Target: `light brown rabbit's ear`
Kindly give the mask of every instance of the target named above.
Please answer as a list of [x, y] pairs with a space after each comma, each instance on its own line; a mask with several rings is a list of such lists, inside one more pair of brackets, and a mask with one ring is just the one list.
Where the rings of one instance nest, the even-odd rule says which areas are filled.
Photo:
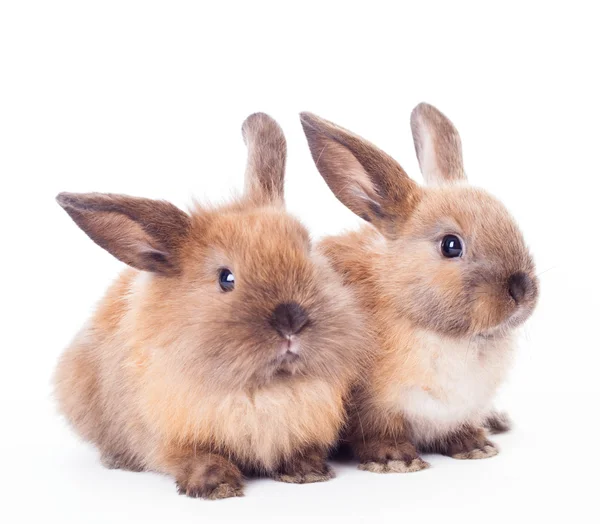
[[256, 113], [249, 116], [242, 125], [242, 134], [248, 149], [248, 158], [245, 176], [245, 194], [255, 205], [266, 205], [271, 204], [284, 205], [284, 180], [287, 149], [285, 137], [282, 130], [275, 120], [263, 113]]
[[336, 197], [357, 215], [370, 222], [384, 233], [393, 231], [393, 225], [408, 218], [420, 196], [420, 187], [409, 178], [400, 165], [391, 157], [366, 140], [334, 124], [309, 113], [301, 113], [301, 121], [313, 159], [317, 168]]
[[168, 275], [177, 274], [180, 270], [179, 250], [187, 235], [190, 224], [189, 216], [175, 206], [167, 202], [119, 195], [94, 193], [83, 194], [69, 193], [60, 193], [57, 197], [57, 201], [76, 223], [91, 239], [118, 259], [137, 269]]
[[466, 180], [463, 165], [461, 140], [457, 130], [449, 119], [433, 106], [425, 103], [421, 103], [413, 109], [411, 116], [411, 125], [414, 143], [421, 171], [428, 185], [442, 185]]

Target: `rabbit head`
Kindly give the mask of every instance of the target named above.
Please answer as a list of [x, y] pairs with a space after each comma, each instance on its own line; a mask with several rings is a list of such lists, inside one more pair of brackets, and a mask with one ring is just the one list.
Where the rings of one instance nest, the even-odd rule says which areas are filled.
[[221, 207], [194, 206], [189, 214], [167, 202], [109, 194], [58, 194], [57, 201], [90, 238], [117, 258], [140, 271], [122, 307], [131, 309], [128, 318], [136, 324], [135, 335], [162, 352], [167, 365], [191, 381], [200, 380], [206, 388], [231, 390], [258, 387], [272, 382], [311, 375], [342, 384], [354, 370], [363, 350], [357, 330], [362, 323], [352, 306], [352, 299], [324, 258], [314, 251], [308, 232], [299, 221], [285, 212], [283, 195], [286, 143], [279, 125], [265, 114], [253, 114], [244, 122], [242, 130], [248, 149], [245, 192], [241, 198]]
[[381, 254], [373, 260], [372, 292], [393, 301], [394, 307], [418, 326], [441, 334], [458, 337], [469, 336], [492, 337], [507, 333], [530, 316], [538, 297], [538, 283], [532, 258], [517, 225], [505, 207], [486, 191], [468, 185], [463, 166], [460, 136], [451, 121], [433, 106], [421, 103], [412, 111], [411, 122], [416, 151], [426, 185], [422, 186], [411, 179], [394, 159], [364, 139], [334, 124], [309, 113], [302, 113], [301, 120], [313, 158], [319, 171], [337, 198], [351, 210], [375, 227], [386, 241], [374, 243], [373, 252]]

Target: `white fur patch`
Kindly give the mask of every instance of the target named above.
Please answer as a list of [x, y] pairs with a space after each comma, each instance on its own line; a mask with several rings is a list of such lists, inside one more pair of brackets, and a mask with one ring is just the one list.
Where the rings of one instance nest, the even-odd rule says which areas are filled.
[[423, 363], [427, 372], [427, 378], [421, 386], [403, 387], [398, 388], [396, 398], [396, 408], [409, 420], [416, 442], [425, 443], [458, 428], [461, 424], [470, 423], [479, 424], [490, 405], [494, 395], [505, 377], [512, 359], [513, 351], [512, 339], [497, 340], [480, 338], [467, 341], [448, 338], [425, 332], [421, 332], [415, 336], [413, 350], [419, 353], [418, 361]]
[[153, 278], [153, 274], [149, 272], [145, 271], [139, 271], [134, 277], [131, 281], [128, 296], [130, 301], [139, 300], [139, 297], [145, 292]]

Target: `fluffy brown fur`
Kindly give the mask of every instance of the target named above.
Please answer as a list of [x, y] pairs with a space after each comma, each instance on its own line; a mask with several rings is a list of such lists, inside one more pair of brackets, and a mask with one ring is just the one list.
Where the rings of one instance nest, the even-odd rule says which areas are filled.
[[[307, 230], [283, 209], [285, 141], [279, 126], [266, 115], [255, 114], [244, 123], [243, 132], [249, 151], [245, 197], [229, 205], [211, 209], [196, 205], [189, 215], [168, 203], [115, 195], [85, 194], [60, 194], [57, 201], [93, 240], [129, 266], [112, 285], [93, 316], [61, 358], [55, 377], [58, 405], [79, 434], [99, 447], [104, 465], [135, 470], [153, 470], [173, 476], [181, 493], [212, 499], [242, 495], [242, 474], [262, 474], [287, 482], [315, 482], [333, 477], [324, 460], [345, 420], [344, 401], [369, 353], [358, 307], [325, 257], [313, 251]], [[226, 292], [219, 286], [220, 269], [229, 268], [235, 277], [235, 289]]]
[[[348, 437], [364, 468], [375, 472], [414, 471], [428, 467], [416, 450], [433, 450], [459, 458], [481, 458], [496, 454], [496, 448], [485, 438], [484, 427], [508, 429], [496, 415], [487, 417], [495, 393], [510, 365], [514, 330], [528, 318], [536, 303], [538, 286], [534, 265], [518, 227], [502, 204], [485, 192], [467, 185], [462, 163], [460, 135], [449, 120], [434, 107], [422, 103], [413, 110], [411, 121], [419, 164], [429, 187], [422, 187], [410, 179], [396, 161], [364, 139], [307, 112], [301, 116], [311, 153], [323, 178], [341, 202], [371, 223], [362, 230], [323, 240], [321, 247], [348, 285], [354, 289], [376, 332], [378, 351], [364, 386], [358, 389], [352, 401], [352, 415]], [[461, 257], [443, 257], [442, 241], [446, 235], [458, 235], [464, 247]]]

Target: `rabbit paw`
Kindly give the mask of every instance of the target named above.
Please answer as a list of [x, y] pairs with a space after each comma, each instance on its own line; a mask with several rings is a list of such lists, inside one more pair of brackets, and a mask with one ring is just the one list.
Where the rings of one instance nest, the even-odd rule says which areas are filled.
[[368, 471], [376, 473], [401, 473], [416, 472], [430, 467], [430, 464], [419, 457], [412, 459], [407, 459], [391, 460], [384, 462], [375, 462], [373, 461], [359, 464], [358, 468], [364, 471]]
[[456, 452], [449, 456], [453, 457], [452, 458], [464, 460], [468, 460], [489, 458], [494, 456], [498, 454], [499, 450], [491, 441], [487, 441], [480, 447], [475, 447], [461, 451]]
[[481, 428], [468, 427], [451, 434], [434, 444], [436, 451], [456, 459], [467, 460], [490, 458], [498, 454], [499, 451], [496, 445], [487, 439], [486, 432]]
[[503, 412], [492, 411], [488, 415], [484, 420], [483, 425], [490, 433], [495, 434], [502, 433], [510, 431], [512, 424], [510, 418], [507, 413]]
[[202, 498], [212, 500], [243, 496], [242, 474], [236, 466], [222, 457], [214, 455], [206, 455], [198, 458], [177, 481], [177, 487], [180, 494], [195, 498]]
[[301, 484], [327, 481], [335, 477], [335, 473], [332, 469], [326, 462], [324, 454], [316, 451], [302, 454], [297, 456], [283, 464], [273, 477], [276, 480], [281, 482]]
[[359, 469], [376, 473], [403, 473], [414, 472], [426, 469], [431, 465], [420, 457], [415, 447], [408, 441], [395, 442], [389, 441], [374, 441], [364, 443], [359, 451], [359, 456], [360, 460]]

